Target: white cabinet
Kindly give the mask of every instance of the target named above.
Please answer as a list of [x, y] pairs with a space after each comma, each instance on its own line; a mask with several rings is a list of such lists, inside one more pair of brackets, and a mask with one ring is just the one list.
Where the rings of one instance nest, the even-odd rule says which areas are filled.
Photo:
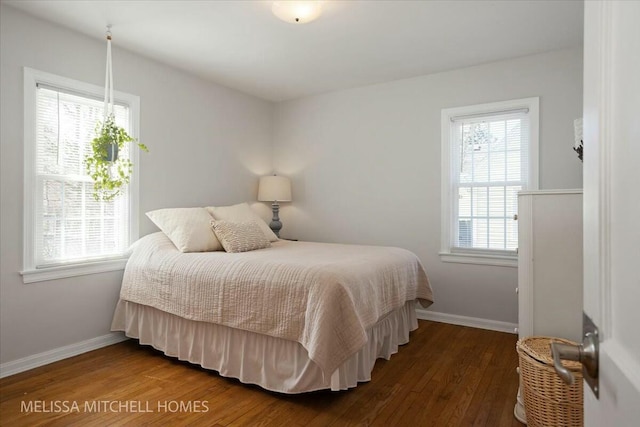
[[[582, 190], [544, 190], [540, 191], [521, 191], [518, 196], [518, 334], [519, 338], [535, 335], [558, 337], [581, 342], [582, 328], [583, 235], [582, 204]], [[520, 389], [514, 411], [515, 417], [525, 423], [526, 418]]]
[[583, 277], [582, 214], [582, 190], [548, 190], [544, 191], [523, 191], [518, 194], [518, 232], [519, 237], [518, 260], [518, 301], [519, 307], [518, 334], [520, 338], [533, 335], [554, 336], [581, 342], [582, 320], [582, 281]]

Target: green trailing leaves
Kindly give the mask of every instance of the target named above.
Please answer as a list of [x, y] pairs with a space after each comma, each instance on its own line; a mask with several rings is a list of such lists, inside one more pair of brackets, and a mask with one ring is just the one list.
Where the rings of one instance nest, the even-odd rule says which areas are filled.
[[109, 115], [104, 123], [98, 122], [96, 126], [96, 137], [91, 141], [92, 153], [86, 156], [84, 161], [87, 173], [94, 182], [93, 196], [96, 201], [107, 201], [112, 200], [120, 194], [123, 187], [129, 183], [134, 164], [128, 159], [121, 156], [114, 160], [109, 160], [109, 150], [111, 145], [116, 145], [121, 152], [126, 143], [133, 142], [143, 151], [148, 152], [148, 148], [131, 136], [123, 128], [116, 126], [114, 115]]

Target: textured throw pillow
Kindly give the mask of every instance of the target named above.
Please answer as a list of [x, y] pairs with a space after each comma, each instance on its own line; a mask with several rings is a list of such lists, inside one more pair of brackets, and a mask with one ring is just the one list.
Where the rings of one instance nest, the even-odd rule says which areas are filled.
[[260, 228], [266, 237], [270, 242], [274, 242], [278, 240], [278, 238], [269, 227], [250, 207], [247, 203], [242, 203], [236, 205], [220, 207], [208, 207], [206, 208], [213, 218], [217, 220], [223, 220], [237, 222], [243, 222], [254, 221]]
[[262, 231], [257, 223], [253, 221], [241, 222], [234, 222], [222, 220], [210, 220], [211, 226], [221, 244], [226, 252], [236, 253], [241, 252], [245, 252], [270, 247], [271, 244]]
[[148, 212], [146, 214], [165, 234], [181, 252], [196, 252], [219, 251], [223, 249], [210, 226], [211, 216], [205, 208], [199, 207], [197, 208], [181, 208], [161, 209]]

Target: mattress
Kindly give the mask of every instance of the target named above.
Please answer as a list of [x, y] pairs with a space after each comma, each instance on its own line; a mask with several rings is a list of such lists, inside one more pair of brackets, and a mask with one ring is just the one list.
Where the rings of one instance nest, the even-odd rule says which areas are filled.
[[143, 237], [137, 242], [126, 266], [120, 296], [121, 300], [151, 307], [187, 320], [214, 324], [298, 343], [305, 349], [310, 359], [329, 377], [335, 370], [367, 344], [369, 331], [382, 320], [411, 301], [419, 300], [424, 308], [432, 302], [432, 292], [425, 272], [417, 257], [409, 251], [400, 248], [303, 242], [277, 241], [269, 248], [242, 253], [211, 252], [201, 253], [181, 253], [162, 232]]

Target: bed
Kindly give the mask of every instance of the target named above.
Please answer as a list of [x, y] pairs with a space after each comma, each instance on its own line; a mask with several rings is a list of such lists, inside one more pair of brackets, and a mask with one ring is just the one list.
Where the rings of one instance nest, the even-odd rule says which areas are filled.
[[112, 330], [120, 331], [171, 356], [217, 371], [220, 375], [282, 393], [299, 393], [325, 389], [344, 390], [371, 379], [371, 372], [377, 358], [388, 358], [409, 341], [409, 332], [417, 328], [416, 303], [426, 307], [433, 301], [431, 288], [423, 268], [414, 253], [399, 248], [319, 243], [278, 240], [266, 248], [242, 253], [230, 253], [222, 251], [182, 253], [163, 232], [146, 235], [135, 244], [125, 270], [120, 296], [113, 319]]

